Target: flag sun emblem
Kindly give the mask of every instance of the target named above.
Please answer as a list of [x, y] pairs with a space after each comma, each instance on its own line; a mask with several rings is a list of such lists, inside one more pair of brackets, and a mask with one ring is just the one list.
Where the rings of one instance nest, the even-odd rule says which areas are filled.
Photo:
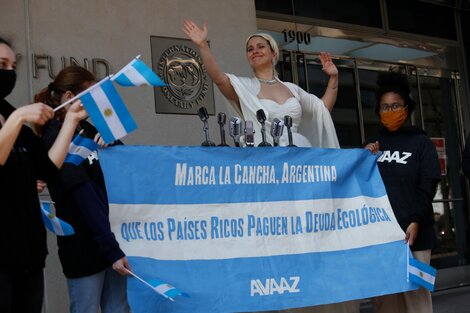
[[112, 115], [113, 114], [113, 110], [110, 108], [106, 108], [103, 113], [106, 117], [108, 117]]

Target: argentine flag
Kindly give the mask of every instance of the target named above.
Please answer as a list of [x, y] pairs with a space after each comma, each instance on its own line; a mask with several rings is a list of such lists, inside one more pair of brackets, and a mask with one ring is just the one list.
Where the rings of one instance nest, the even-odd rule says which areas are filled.
[[413, 258], [409, 258], [409, 262], [408, 267], [409, 277], [410, 281], [415, 283], [427, 289], [432, 292], [434, 288], [436, 273], [436, 269], [432, 267], [427, 264]]
[[93, 122], [94, 125], [97, 129], [106, 143], [110, 143], [125, 136], [137, 128], [137, 125], [127, 109], [119, 94], [113, 84], [108, 77], [107, 77], [87, 90], [84, 94], [80, 95], [80, 99]]
[[181, 291], [175, 287], [168, 284], [157, 279], [151, 279], [150, 281], [149, 279], [149, 284], [153, 286], [154, 291], [166, 298], [174, 302], [174, 298], [179, 295], [183, 295]]
[[64, 162], [73, 164], [78, 166], [94, 151], [98, 149], [99, 145], [91, 139], [84, 137], [79, 134], [74, 139], [71, 143], [69, 147], [68, 153]]
[[69, 224], [63, 221], [54, 215], [51, 211], [51, 202], [42, 202], [42, 200], [40, 204], [41, 208], [42, 218], [44, 223], [47, 229], [53, 233], [59, 236], [66, 236], [73, 235], [74, 231], [73, 227]]
[[144, 284], [160, 295], [169, 300], [174, 301], [174, 298], [179, 295], [183, 295], [183, 294], [179, 289], [157, 279], [152, 279], [148, 281], [148, 282], [143, 279], [131, 271], [127, 270], [127, 272]]
[[138, 56], [128, 64], [115, 75], [110, 79], [114, 81], [118, 84], [125, 87], [146, 85], [151, 86], [163, 86], [167, 85], [142, 61], [138, 59]]

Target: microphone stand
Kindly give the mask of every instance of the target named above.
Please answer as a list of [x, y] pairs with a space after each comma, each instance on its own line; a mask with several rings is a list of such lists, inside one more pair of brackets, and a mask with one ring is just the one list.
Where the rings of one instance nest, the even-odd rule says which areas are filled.
[[283, 133], [284, 124], [283, 121], [279, 120], [278, 118], [274, 118], [274, 119], [271, 126], [271, 135], [273, 138], [273, 146], [279, 146], [279, 140]]
[[240, 147], [240, 143], [241, 127], [241, 122], [240, 118], [236, 117], [232, 117], [230, 120], [230, 136], [233, 138], [235, 147]]
[[269, 147], [272, 146], [269, 142], [266, 141], [266, 134], [265, 125], [266, 117], [265, 113], [263, 109], [261, 109], [256, 112], [257, 119], [258, 121], [261, 125], [261, 129], [262, 141], [258, 146], [258, 147], [269, 146]]
[[292, 121], [292, 117], [287, 115], [284, 118], [284, 123], [287, 128], [289, 144], [287, 145], [290, 147], [295, 147], [297, 146], [293, 144], [293, 141], [291, 129], [293, 123]]
[[247, 147], [254, 147], [254, 134], [255, 132], [253, 128], [253, 122], [248, 120], [245, 123], [245, 143]]
[[230, 146], [226, 143], [225, 136], [225, 131], [224, 127], [226, 123], [226, 117], [225, 113], [219, 112], [217, 116], [217, 118], [220, 130], [221, 143], [217, 146]]
[[200, 145], [203, 146], [216, 146], [214, 142], [210, 141], [209, 137], [209, 133], [208, 120], [209, 116], [206, 108], [203, 105], [198, 111], [199, 118], [200, 118], [204, 125], [203, 128], [203, 130], [205, 134], [205, 141]]

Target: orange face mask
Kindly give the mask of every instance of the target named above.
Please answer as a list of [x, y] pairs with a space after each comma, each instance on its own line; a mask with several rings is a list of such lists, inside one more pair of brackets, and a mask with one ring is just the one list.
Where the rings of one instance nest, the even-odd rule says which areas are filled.
[[403, 125], [406, 120], [407, 116], [407, 111], [408, 110], [404, 109], [403, 110], [395, 111], [391, 111], [393, 110], [388, 111], [380, 112], [380, 118], [382, 123], [388, 130], [392, 132], [397, 130], [398, 129]]

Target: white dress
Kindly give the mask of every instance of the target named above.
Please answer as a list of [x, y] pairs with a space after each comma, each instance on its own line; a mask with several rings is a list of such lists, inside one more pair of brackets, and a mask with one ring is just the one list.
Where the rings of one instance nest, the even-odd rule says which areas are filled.
[[[260, 125], [257, 121], [256, 114], [256, 110], [263, 109], [267, 117], [266, 126], [266, 133], [267, 141], [272, 143], [272, 138], [270, 134], [271, 123], [275, 117], [283, 121], [285, 115], [291, 116], [293, 120], [293, 126], [291, 129], [293, 133], [293, 142], [296, 146], [305, 147], [340, 148], [333, 122], [330, 113], [321, 99], [312, 94], [306, 92], [295, 84], [279, 81], [283, 84], [290, 90], [293, 96], [288, 99], [283, 104], [279, 104], [272, 100], [268, 99], [261, 99], [257, 97], [260, 91], [260, 83], [256, 78], [238, 77], [229, 73], [227, 75], [239, 98], [240, 105], [242, 112], [238, 112], [244, 120], [249, 120], [253, 121], [255, 132], [255, 144], [261, 143], [261, 136]], [[287, 128], [285, 129], [279, 145], [284, 146], [288, 144]]]
[[[272, 143], [272, 138], [269, 131], [274, 117], [283, 120], [285, 115], [290, 115], [293, 121], [293, 126], [291, 129], [293, 133], [293, 143], [299, 147], [308, 147], [339, 148], [339, 144], [333, 122], [330, 113], [324, 104], [322, 100], [315, 96], [306, 92], [302, 89], [294, 84], [280, 81], [290, 90], [293, 96], [287, 99], [284, 104], [279, 104], [272, 100], [268, 99], [261, 99], [257, 97], [260, 91], [260, 82], [255, 78], [238, 77], [232, 74], [227, 74], [233, 87], [238, 95], [242, 112], [238, 112], [244, 119], [253, 121], [255, 127], [255, 143], [258, 144], [261, 140], [260, 126], [256, 118], [256, 111], [260, 109], [264, 110], [267, 118], [266, 125], [266, 133], [267, 141]], [[279, 311], [269, 311], [272, 312], [297, 313], [359, 313], [359, 301], [349, 301], [347, 302]], [[288, 143], [288, 139], [287, 130], [285, 129], [280, 141], [280, 145], [285, 147]], [[232, 109], [237, 107], [232, 104]]]

